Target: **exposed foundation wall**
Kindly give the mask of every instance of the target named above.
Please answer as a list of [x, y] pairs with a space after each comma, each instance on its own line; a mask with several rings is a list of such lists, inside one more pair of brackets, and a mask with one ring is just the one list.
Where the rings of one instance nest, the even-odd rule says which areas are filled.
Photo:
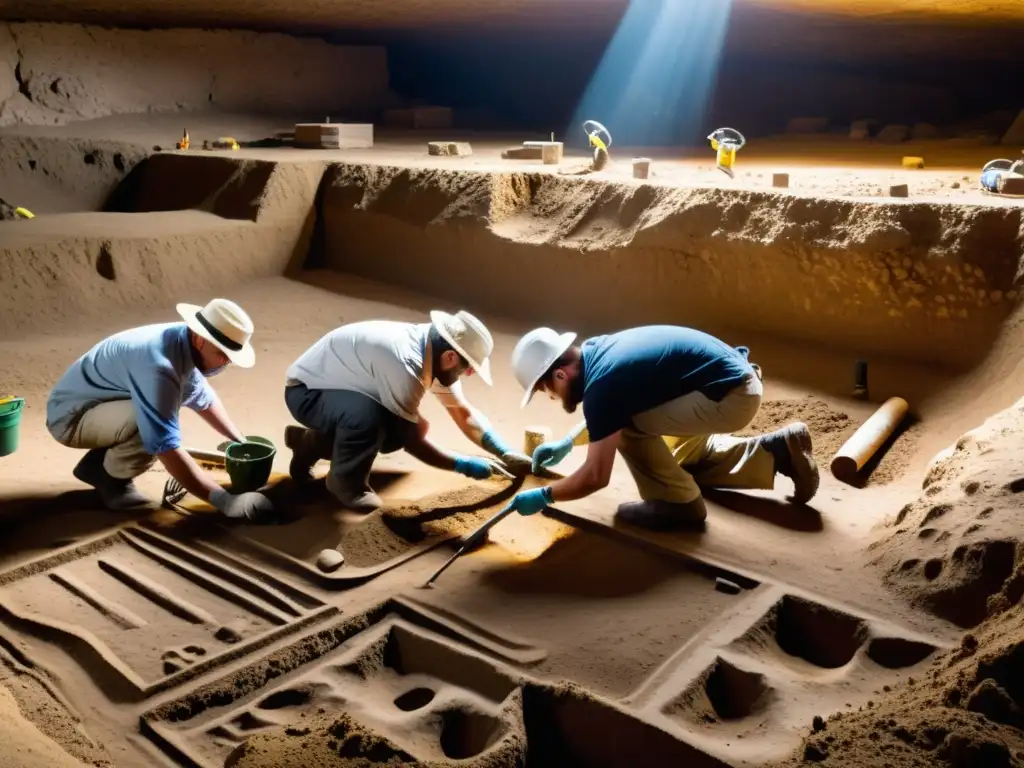
[[319, 40], [241, 31], [181, 29], [147, 31], [116, 29], [76, 25], [0, 23], [0, 125], [21, 124], [50, 125], [127, 113], [213, 109], [255, 113], [363, 114], [384, 105], [388, 87], [387, 53], [383, 47], [333, 46]]
[[871, 203], [723, 190], [685, 190], [567, 180], [552, 176], [406, 170], [336, 165], [323, 201], [329, 267], [421, 290], [477, 310], [586, 330], [611, 330], [632, 324], [664, 322], [699, 325], [741, 343], [744, 331], [806, 341], [861, 354], [880, 355], [959, 368], [973, 365], [984, 355], [1018, 300], [1016, 282], [1024, 244], [1020, 209], [946, 205]]

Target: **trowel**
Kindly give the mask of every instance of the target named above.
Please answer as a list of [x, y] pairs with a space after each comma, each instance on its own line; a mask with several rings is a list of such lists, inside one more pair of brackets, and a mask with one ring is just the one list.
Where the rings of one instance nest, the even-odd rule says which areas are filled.
[[510, 503], [486, 521], [466, 538], [460, 548], [419, 588], [426, 589], [431, 588], [435, 580], [462, 555], [476, 547], [484, 538], [492, 527], [509, 515], [513, 510], [512, 504]]

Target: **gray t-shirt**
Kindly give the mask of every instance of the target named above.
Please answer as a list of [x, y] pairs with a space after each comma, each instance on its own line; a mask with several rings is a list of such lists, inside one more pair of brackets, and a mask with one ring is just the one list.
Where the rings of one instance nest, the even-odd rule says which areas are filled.
[[286, 373], [288, 386], [300, 383], [311, 389], [356, 391], [370, 397], [401, 418], [414, 423], [419, 421], [418, 410], [428, 388], [447, 406], [462, 395], [459, 381], [449, 388], [432, 381], [431, 362], [426, 353], [430, 324], [417, 324], [388, 321], [366, 321], [340, 327], [326, 334], [293, 363]]

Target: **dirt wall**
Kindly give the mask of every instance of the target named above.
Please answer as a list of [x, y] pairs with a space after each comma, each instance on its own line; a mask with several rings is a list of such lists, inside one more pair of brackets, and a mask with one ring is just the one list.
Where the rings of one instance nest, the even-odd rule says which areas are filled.
[[21, 124], [51, 125], [126, 113], [212, 109], [261, 113], [298, 112], [312, 115], [371, 112], [382, 104], [389, 86], [386, 53], [382, 47], [333, 46], [319, 40], [241, 31], [183, 29], [140, 31], [76, 25], [11, 23], [0, 25], [0, 125]]
[[[317, 162], [273, 164], [234, 160], [234, 170], [216, 178], [201, 199], [187, 200], [176, 193], [181, 169], [188, 173], [189, 163], [175, 165], [172, 157], [145, 178], [143, 194], [134, 212], [54, 215], [0, 225], [0, 327], [4, 332], [41, 331], [76, 318], [100, 317], [115, 308], [166, 305], [167, 297], [208, 296], [264, 276], [277, 275], [302, 262], [307, 253], [315, 222], [315, 198], [326, 164]], [[197, 203], [193, 210], [174, 210], [177, 203]]]
[[741, 190], [683, 189], [535, 175], [397, 169], [354, 165], [334, 167], [323, 201], [329, 267], [417, 289], [491, 313], [520, 318], [540, 318], [557, 327], [604, 331], [638, 323], [694, 323], [713, 331], [755, 331], [870, 354], [957, 367], [973, 366], [985, 353], [1018, 300], [1016, 282], [1024, 241], [1021, 209], [964, 205], [812, 198]]

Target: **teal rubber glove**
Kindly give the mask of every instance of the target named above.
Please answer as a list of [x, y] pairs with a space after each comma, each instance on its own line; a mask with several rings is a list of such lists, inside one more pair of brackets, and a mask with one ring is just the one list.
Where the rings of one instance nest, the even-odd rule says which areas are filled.
[[481, 436], [481, 445], [491, 453], [500, 458], [506, 468], [515, 475], [524, 475], [530, 471], [531, 465], [531, 458], [520, 452], [514, 450], [493, 430], [489, 429]]
[[553, 502], [552, 492], [550, 486], [522, 491], [515, 496], [506, 508], [510, 508], [525, 516], [532, 515], [544, 509]]
[[485, 480], [491, 477], [493, 470], [493, 461], [479, 457], [456, 457], [454, 465], [454, 471], [465, 476], [478, 480]]
[[532, 471], [535, 475], [540, 469], [555, 466], [566, 458], [573, 449], [573, 439], [570, 435], [561, 440], [545, 442], [538, 446], [534, 451], [532, 459]]

